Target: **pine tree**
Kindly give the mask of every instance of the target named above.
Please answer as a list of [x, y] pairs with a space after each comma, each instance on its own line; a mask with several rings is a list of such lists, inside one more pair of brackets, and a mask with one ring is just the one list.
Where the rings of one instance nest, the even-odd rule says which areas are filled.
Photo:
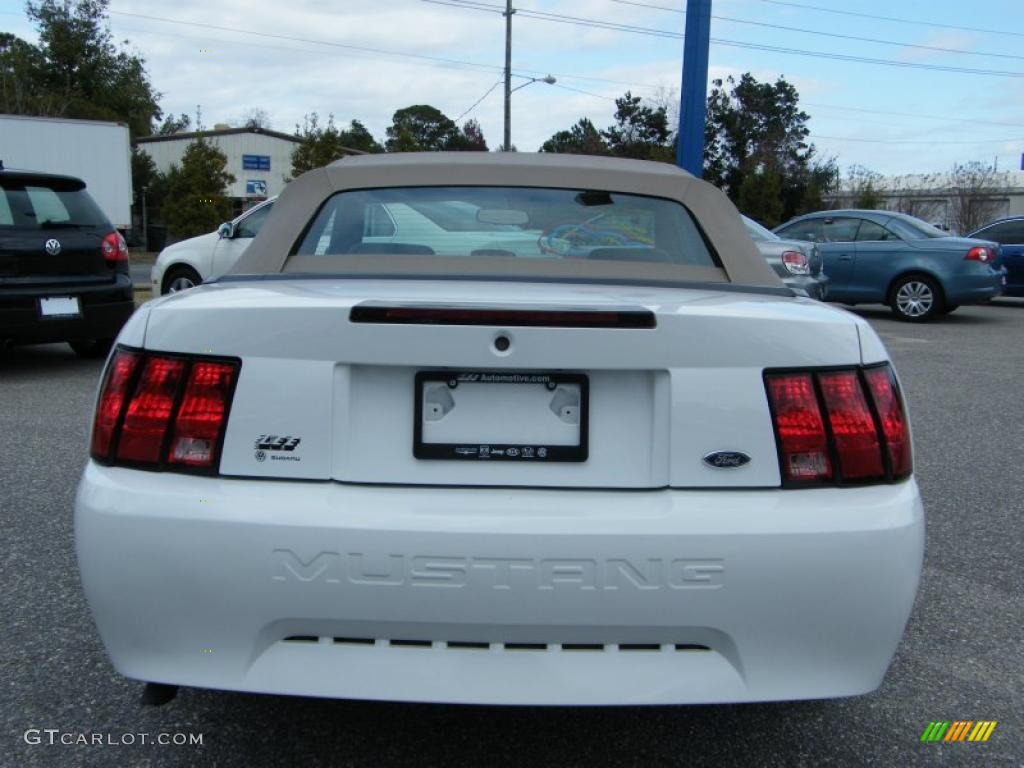
[[165, 222], [171, 234], [177, 238], [185, 238], [215, 230], [219, 224], [231, 218], [232, 204], [226, 193], [226, 187], [235, 181], [235, 177], [226, 171], [227, 160], [225, 154], [201, 136], [190, 144], [186, 150], [180, 167], [173, 165], [167, 176], [167, 193], [163, 210]]

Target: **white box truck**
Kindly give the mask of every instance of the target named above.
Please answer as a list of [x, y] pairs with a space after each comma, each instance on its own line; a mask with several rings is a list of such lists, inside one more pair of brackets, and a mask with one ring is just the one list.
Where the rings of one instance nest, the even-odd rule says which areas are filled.
[[7, 170], [27, 170], [69, 175], [84, 180], [91, 195], [115, 227], [123, 231], [131, 228], [132, 189], [129, 130], [126, 124], [86, 120], [0, 115], [0, 159]]

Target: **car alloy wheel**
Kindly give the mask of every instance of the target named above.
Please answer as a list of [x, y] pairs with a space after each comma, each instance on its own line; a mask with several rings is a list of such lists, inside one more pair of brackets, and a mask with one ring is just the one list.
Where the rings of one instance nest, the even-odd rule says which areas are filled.
[[895, 301], [897, 312], [907, 318], [916, 319], [923, 318], [931, 313], [936, 302], [935, 290], [928, 283], [918, 280], [909, 280], [900, 285], [895, 296]]
[[174, 293], [192, 288], [196, 285], [188, 276], [179, 276], [170, 282], [168, 288], [168, 293]]
[[197, 286], [202, 282], [202, 278], [192, 267], [185, 265], [176, 265], [166, 271], [162, 285], [162, 294], [165, 295], [191, 289]]

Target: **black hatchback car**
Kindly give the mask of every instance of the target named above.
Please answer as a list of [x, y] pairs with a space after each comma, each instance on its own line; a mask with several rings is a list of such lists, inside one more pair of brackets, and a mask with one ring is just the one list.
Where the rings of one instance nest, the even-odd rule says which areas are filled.
[[102, 356], [134, 310], [133, 290], [128, 265], [128, 250], [124, 239], [90, 197], [82, 180], [60, 175], [0, 170], [0, 345], [66, 342], [81, 356]]

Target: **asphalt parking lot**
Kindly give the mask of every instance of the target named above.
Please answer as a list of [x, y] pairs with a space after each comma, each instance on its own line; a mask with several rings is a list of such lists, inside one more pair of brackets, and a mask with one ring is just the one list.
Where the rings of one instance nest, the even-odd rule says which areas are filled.
[[[81, 594], [74, 557], [71, 506], [84, 455], [100, 361], [79, 361], [64, 344], [12, 350], [0, 356], [0, 578], [0, 670], [0, 765], [224, 765], [443, 765], [447, 766], [698, 765], [742, 766], [847, 765], [1024, 765], [1024, 534], [1024, 300], [1001, 300], [984, 307], [964, 307], [938, 323], [920, 326], [895, 322], [882, 307], [859, 310], [881, 332], [901, 375], [915, 425], [916, 471], [928, 513], [927, 558], [921, 591], [902, 645], [882, 688], [873, 695], [847, 700], [710, 707], [563, 709], [403, 705], [185, 691], [161, 709], [139, 707], [140, 684], [118, 677], [107, 660]], [[25, 743], [27, 729], [55, 729], [76, 734], [202, 733], [203, 745], [69, 746]], [[994, 720], [999, 722], [987, 743], [921, 743], [921, 732], [933, 720]]]

